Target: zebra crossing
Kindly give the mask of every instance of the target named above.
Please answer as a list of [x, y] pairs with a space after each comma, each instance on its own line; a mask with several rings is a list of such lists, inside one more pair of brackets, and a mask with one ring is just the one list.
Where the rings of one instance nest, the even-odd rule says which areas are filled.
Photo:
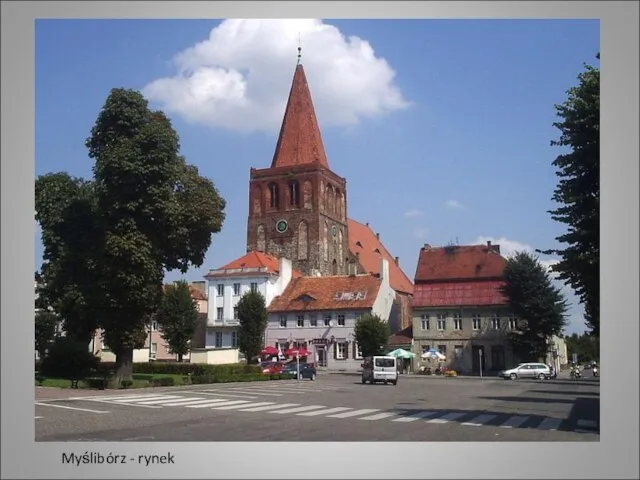
[[[279, 415], [292, 415], [304, 417], [319, 417], [342, 420], [346, 419], [371, 422], [380, 421], [388, 421], [392, 424], [404, 424], [416, 422], [422, 422], [428, 425], [440, 425], [452, 423], [469, 428], [488, 427], [536, 429], [550, 431], [557, 430], [599, 434], [599, 424], [593, 420], [581, 419], [574, 422], [568, 419], [530, 415], [465, 411], [421, 410], [398, 409], [356, 408], [344, 406], [306, 405], [302, 403], [279, 403], [277, 398], [260, 398], [256, 397], [240, 399], [215, 393], [218, 389], [206, 390], [175, 392], [165, 394], [151, 393], [143, 394], [111, 395], [96, 397], [75, 397], [69, 400], [76, 400], [150, 408], [184, 408], [197, 410], [204, 409], [215, 411], [230, 411]], [[232, 390], [226, 387], [225, 391]]]

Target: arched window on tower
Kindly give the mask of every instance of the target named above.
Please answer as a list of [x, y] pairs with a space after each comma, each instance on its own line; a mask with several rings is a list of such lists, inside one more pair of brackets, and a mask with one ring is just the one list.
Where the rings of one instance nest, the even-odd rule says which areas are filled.
[[256, 215], [260, 215], [262, 211], [262, 191], [260, 187], [255, 187], [253, 193], [252, 197], [253, 209], [253, 214]]
[[324, 261], [327, 262], [328, 260], [328, 241], [329, 231], [327, 222], [325, 222], [324, 225], [322, 242], [323, 244], [323, 253]]
[[338, 265], [336, 259], [334, 259], [332, 263], [332, 273], [333, 275], [337, 275], [338, 273]]
[[340, 265], [342, 268], [343, 264], [343, 233], [341, 228], [338, 233], [338, 253], [340, 261]]
[[279, 190], [278, 185], [274, 183], [270, 183], [268, 187], [269, 197], [269, 207], [273, 209], [278, 209], [279, 207]]
[[293, 181], [289, 183], [289, 194], [290, 206], [298, 208], [300, 207], [300, 196], [299, 185], [297, 181]]

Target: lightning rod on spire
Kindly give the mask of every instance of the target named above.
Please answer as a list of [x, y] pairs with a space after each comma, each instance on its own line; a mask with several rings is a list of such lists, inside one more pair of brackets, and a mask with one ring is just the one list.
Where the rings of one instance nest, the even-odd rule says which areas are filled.
[[301, 43], [300, 32], [298, 35], [298, 49], [297, 64], [300, 64], [301, 58], [301, 49], [302, 51]]

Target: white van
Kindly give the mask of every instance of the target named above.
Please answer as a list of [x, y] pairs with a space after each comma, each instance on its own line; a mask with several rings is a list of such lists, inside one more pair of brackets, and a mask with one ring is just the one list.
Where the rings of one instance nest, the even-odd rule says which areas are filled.
[[370, 382], [372, 384], [379, 382], [390, 383], [397, 385], [398, 380], [397, 361], [396, 357], [390, 356], [374, 356], [366, 359], [363, 364], [362, 378], [362, 383]]

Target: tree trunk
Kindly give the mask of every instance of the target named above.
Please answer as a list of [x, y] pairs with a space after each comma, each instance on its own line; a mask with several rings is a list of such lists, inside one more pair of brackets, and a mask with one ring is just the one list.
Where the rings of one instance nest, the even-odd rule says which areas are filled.
[[122, 385], [121, 381], [132, 381], [133, 369], [133, 348], [125, 348], [118, 351], [116, 355], [116, 360], [115, 364], [116, 370], [114, 377], [112, 380], [112, 388], [120, 388]]
[[178, 355], [178, 362], [182, 363], [183, 361], [183, 355], [184, 354], [180, 353]]

